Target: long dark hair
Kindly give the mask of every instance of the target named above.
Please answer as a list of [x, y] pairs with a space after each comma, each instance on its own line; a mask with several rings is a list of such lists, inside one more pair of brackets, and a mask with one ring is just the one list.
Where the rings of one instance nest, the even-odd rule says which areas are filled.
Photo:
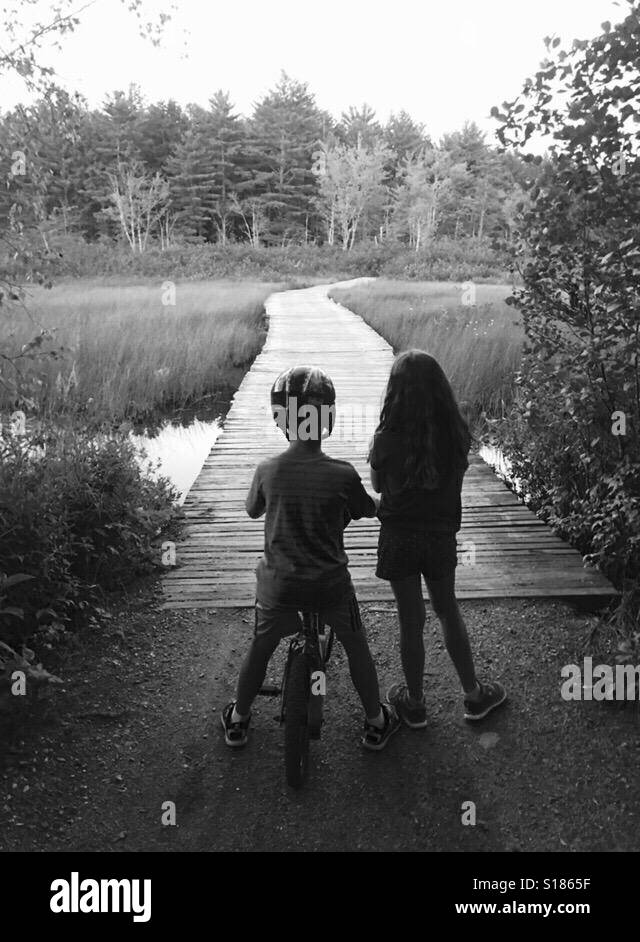
[[397, 355], [390, 372], [377, 431], [395, 431], [405, 440], [408, 453], [405, 468], [408, 483], [414, 486], [434, 488], [458, 465], [465, 466], [471, 440], [468, 424], [461, 413], [449, 381], [437, 360], [423, 350], [411, 349]]

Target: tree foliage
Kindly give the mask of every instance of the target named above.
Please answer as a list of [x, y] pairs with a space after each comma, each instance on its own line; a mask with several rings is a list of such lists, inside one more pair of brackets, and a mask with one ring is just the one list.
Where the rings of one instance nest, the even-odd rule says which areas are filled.
[[547, 158], [524, 154], [533, 170], [525, 184], [527, 199], [518, 210], [513, 250], [524, 284], [512, 299], [522, 312], [527, 339], [520, 377], [518, 403], [502, 429], [503, 439], [528, 490], [546, 514], [615, 579], [637, 581], [640, 568], [640, 156], [640, 20], [638, 2], [630, 3], [626, 18], [614, 27], [606, 21], [596, 39], [576, 42], [566, 51], [555, 38], [547, 41], [550, 55], [516, 100], [494, 109], [503, 142], [522, 149], [535, 136], [549, 142]]

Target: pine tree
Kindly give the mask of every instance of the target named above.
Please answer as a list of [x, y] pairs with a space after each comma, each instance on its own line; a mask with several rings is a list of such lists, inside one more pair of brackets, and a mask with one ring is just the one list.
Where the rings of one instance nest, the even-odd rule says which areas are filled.
[[464, 164], [468, 174], [456, 184], [451, 194], [452, 210], [448, 228], [456, 238], [462, 235], [481, 238], [484, 234], [488, 207], [493, 200], [495, 187], [493, 178], [496, 156], [486, 143], [484, 134], [474, 122], [466, 122], [461, 131], [444, 136], [443, 145], [454, 164]]
[[132, 84], [127, 92], [115, 91], [106, 100], [100, 109], [87, 111], [81, 117], [76, 157], [79, 166], [81, 202], [79, 209], [80, 228], [86, 238], [93, 240], [101, 236], [116, 238], [119, 230], [117, 225], [104, 213], [110, 204], [110, 192], [109, 173], [113, 173], [119, 162], [140, 159], [140, 146], [142, 141], [141, 122], [144, 115], [144, 105], [140, 90]]
[[306, 84], [291, 79], [283, 72], [278, 84], [256, 106], [249, 127], [247, 154], [252, 185], [244, 187], [244, 196], [260, 200], [268, 221], [267, 241], [284, 244], [287, 240], [306, 241], [315, 224], [315, 199], [317, 195], [317, 180], [312, 170], [313, 156], [326, 128], [326, 118], [318, 108]]
[[432, 146], [423, 124], [415, 122], [406, 111], [402, 110], [397, 114], [391, 114], [384, 128], [383, 134], [384, 142], [394, 156], [389, 169], [389, 182], [393, 183], [400, 168], [426, 148]]
[[186, 133], [167, 162], [171, 197], [170, 211], [175, 220], [176, 228], [191, 241], [211, 241], [213, 236], [214, 186], [215, 180], [209, 142], [207, 114], [201, 107], [189, 106], [188, 113], [190, 123]]
[[341, 142], [353, 147], [361, 146], [370, 149], [383, 140], [383, 130], [376, 118], [376, 111], [365, 102], [361, 107], [350, 106], [347, 112], [342, 113], [340, 121], [336, 127], [336, 136]]
[[206, 122], [211, 173], [211, 202], [212, 216], [217, 232], [217, 240], [224, 246], [234, 229], [233, 220], [236, 215], [234, 195], [245, 190], [250, 173], [243, 163], [245, 133], [242, 120], [234, 112], [229, 94], [219, 90], [210, 101], [210, 109]]
[[93, 110], [85, 112], [82, 116], [76, 155], [81, 179], [80, 188], [79, 225], [83, 236], [92, 242], [102, 234], [115, 237], [117, 229], [104, 215], [103, 210], [109, 205], [109, 188], [108, 173], [116, 166], [118, 158], [118, 143], [116, 127], [106, 112]]
[[138, 156], [144, 164], [148, 172], [165, 174], [168, 160], [186, 133], [189, 124], [187, 116], [179, 104], [172, 100], [149, 105], [138, 117], [137, 122], [136, 133]]
[[106, 156], [105, 163], [109, 164], [115, 159], [125, 160], [141, 159], [141, 149], [143, 137], [142, 126], [144, 115], [144, 102], [140, 89], [135, 84], [131, 84], [126, 93], [120, 90], [116, 91], [108, 96], [101, 110], [108, 120], [110, 132], [104, 143], [104, 149]]

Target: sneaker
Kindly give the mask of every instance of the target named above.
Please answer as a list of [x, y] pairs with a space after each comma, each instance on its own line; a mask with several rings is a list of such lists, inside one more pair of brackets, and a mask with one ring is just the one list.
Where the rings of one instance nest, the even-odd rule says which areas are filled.
[[413, 729], [424, 729], [427, 725], [427, 719], [426, 706], [424, 702], [424, 697], [420, 704], [416, 706], [412, 705], [410, 701], [407, 685], [403, 683], [395, 683], [389, 688], [387, 694], [387, 700], [395, 709], [401, 720], [409, 727]]
[[221, 716], [221, 720], [225, 736], [225, 743], [230, 747], [235, 748], [244, 746], [247, 742], [248, 738], [248, 730], [251, 717], [251, 713], [244, 721], [232, 722], [232, 715], [235, 705], [235, 701], [231, 701], [222, 711]]
[[386, 745], [391, 736], [400, 728], [400, 720], [393, 706], [383, 702], [381, 706], [385, 719], [385, 727], [379, 728], [371, 724], [365, 719], [364, 728], [364, 734], [361, 741], [363, 746], [369, 750], [378, 751], [382, 750]]
[[505, 702], [507, 698], [506, 690], [497, 682], [483, 683], [478, 682], [480, 687], [481, 695], [477, 700], [470, 700], [465, 698], [464, 703], [465, 708], [464, 719], [471, 721], [475, 721], [483, 719], [493, 710]]

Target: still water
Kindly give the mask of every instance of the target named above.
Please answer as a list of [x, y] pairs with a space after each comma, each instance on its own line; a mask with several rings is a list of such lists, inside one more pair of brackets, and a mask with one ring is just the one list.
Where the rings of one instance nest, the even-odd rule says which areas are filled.
[[[140, 463], [149, 469], [151, 474], [167, 477], [180, 493], [179, 504], [183, 503], [188, 491], [194, 482], [221, 430], [220, 418], [206, 421], [195, 419], [188, 425], [178, 425], [167, 422], [152, 434], [146, 431], [140, 434], [130, 433], [130, 437], [136, 446], [144, 448], [147, 458]], [[160, 467], [157, 471], [148, 467], [154, 465], [160, 460]]]

